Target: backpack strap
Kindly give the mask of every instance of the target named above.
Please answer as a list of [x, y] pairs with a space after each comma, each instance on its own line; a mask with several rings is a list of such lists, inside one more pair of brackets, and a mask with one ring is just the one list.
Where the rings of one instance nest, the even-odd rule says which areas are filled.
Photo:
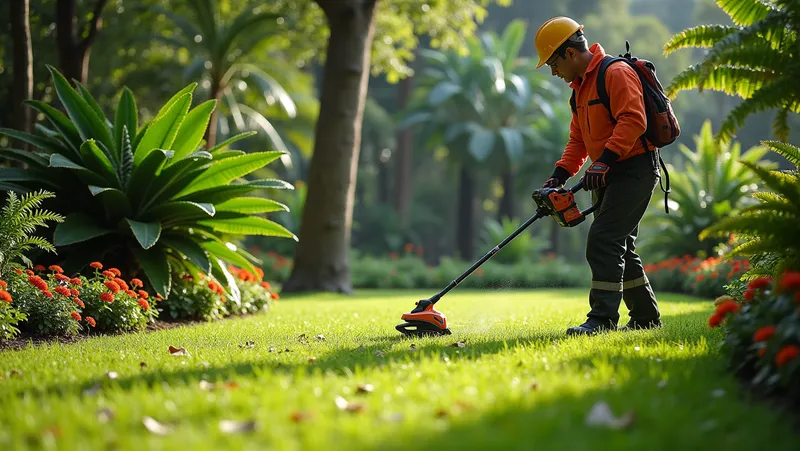
[[577, 111], [576, 98], [575, 90], [573, 90], [569, 101], [573, 114], [577, 115]]
[[610, 101], [606, 88], [606, 72], [609, 65], [619, 61], [626, 61], [626, 58], [622, 57], [613, 57], [607, 56], [602, 59], [598, 69], [598, 74], [596, 80], [596, 88], [599, 100], [608, 111], [611, 120], [614, 124], [618, 123], [611, 112]]

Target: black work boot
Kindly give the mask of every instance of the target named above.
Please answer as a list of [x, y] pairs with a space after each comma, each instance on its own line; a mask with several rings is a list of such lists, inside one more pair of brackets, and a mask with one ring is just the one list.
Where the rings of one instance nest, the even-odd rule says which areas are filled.
[[622, 331], [654, 329], [663, 327], [663, 324], [660, 319], [653, 320], [647, 321], [639, 321], [631, 318], [627, 324], [617, 329], [617, 330]]
[[594, 317], [590, 317], [581, 325], [568, 328], [566, 332], [567, 335], [593, 335], [604, 332], [607, 332], [615, 329], [615, 325], [609, 320], [604, 320]]

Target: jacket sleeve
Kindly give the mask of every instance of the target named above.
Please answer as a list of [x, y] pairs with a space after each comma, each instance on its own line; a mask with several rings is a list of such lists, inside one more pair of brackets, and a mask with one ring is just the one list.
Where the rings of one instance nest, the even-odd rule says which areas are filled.
[[623, 62], [608, 67], [606, 75], [606, 88], [609, 98], [612, 115], [617, 121], [611, 136], [606, 143], [606, 148], [622, 156], [627, 155], [639, 140], [646, 130], [647, 123], [641, 82], [635, 70]]
[[573, 113], [570, 125], [569, 139], [561, 158], [556, 162], [555, 166], [564, 168], [569, 173], [570, 177], [575, 175], [583, 165], [588, 157], [588, 153], [584, 143], [576, 114]]

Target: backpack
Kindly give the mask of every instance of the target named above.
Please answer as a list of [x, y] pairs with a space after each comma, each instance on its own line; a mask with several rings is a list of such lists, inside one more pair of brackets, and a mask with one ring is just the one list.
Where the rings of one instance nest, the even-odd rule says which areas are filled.
[[[675, 115], [670, 101], [656, 75], [655, 65], [650, 61], [631, 56], [630, 49], [630, 43], [626, 39], [626, 53], [617, 57], [606, 56], [600, 63], [596, 85], [599, 101], [605, 106], [613, 123], [617, 122], [611, 113], [610, 102], [606, 89], [605, 73], [609, 65], [621, 61], [626, 63], [636, 71], [642, 84], [647, 123], [646, 131], [640, 138], [645, 149], [650, 151], [647, 140], [657, 148], [653, 149], [653, 161], [655, 169], [659, 161], [666, 177], [666, 191], [661, 184], [661, 188], [665, 195], [665, 210], [668, 215], [669, 174], [659, 153], [659, 149], [673, 143], [680, 135], [680, 125]], [[570, 102], [573, 113], [577, 113], [575, 93], [573, 90]]]

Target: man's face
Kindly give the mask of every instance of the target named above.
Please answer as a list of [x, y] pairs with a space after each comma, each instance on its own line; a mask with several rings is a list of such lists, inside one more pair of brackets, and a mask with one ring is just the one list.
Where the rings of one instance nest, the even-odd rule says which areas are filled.
[[563, 58], [557, 51], [546, 63], [551, 69], [552, 76], [557, 76], [569, 84], [580, 75], [576, 68], [576, 58], [577, 54], [575, 49], [567, 48]]

